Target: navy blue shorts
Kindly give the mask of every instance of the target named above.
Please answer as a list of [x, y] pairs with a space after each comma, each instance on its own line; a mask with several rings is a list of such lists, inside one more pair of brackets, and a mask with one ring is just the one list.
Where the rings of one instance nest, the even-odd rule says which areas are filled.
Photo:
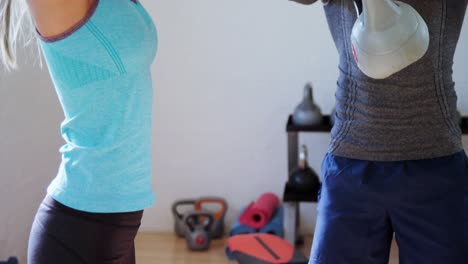
[[468, 264], [468, 159], [464, 151], [450, 156], [428, 160], [387, 162], [374, 162], [350, 159], [327, 154], [322, 164], [323, 185], [319, 197], [317, 221], [309, 264], [387, 264], [392, 240], [395, 235], [399, 250], [400, 264]]

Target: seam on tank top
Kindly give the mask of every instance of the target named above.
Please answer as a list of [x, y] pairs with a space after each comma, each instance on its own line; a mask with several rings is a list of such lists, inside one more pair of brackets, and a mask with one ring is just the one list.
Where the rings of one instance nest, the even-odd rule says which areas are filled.
[[[336, 134], [336, 137], [332, 138], [332, 143], [329, 148], [328, 152], [333, 153], [338, 147], [340, 143], [340, 135], [341, 135], [344, 128], [345, 127], [340, 127]], [[344, 30], [344, 17], [343, 12], [344, 14], [343, 5], [343, 0], [339, 1], [340, 11], [340, 17], [342, 22], [341, 25], [341, 34], [346, 50], [346, 41], [344, 41], [345, 37]], [[347, 51], [345, 51], [346, 56], [346, 60], [348, 61], [348, 58]], [[335, 89], [340, 89], [339, 84], [339, 82], [337, 82], [337, 88]], [[348, 98], [346, 98], [345, 105], [346, 107], [348, 99]], [[347, 63], [347, 68], [349, 71], [349, 64]], [[342, 73], [340, 72], [340, 74], [344, 74]]]
[[[350, 115], [350, 120], [354, 120], [354, 115], [357, 107], [353, 107], [355, 104], [357, 100], [357, 89], [358, 83], [357, 83], [355, 78], [351, 75], [352, 67], [353, 69], [352, 63], [356, 63], [353, 56], [352, 57], [350, 53], [351, 49], [348, 44], [352, 41], [348, 37], [346, 43], [347, 47], [347, 51], [348, 67], [349, 68], [348, 73], [350, 74], [349, 79], [351, 81], [350, 85], [351, 89], [351, 95], [349, 105], [346, 109], [346, 113]], [[345, 130], [341, 138], [341, 140], [345, 138], [349, 132], [352, 126], [352, 122], [347, 122], [349, 123], [345, 126]], [[346, 31], [347, 27], [345, 25], [344, 30], [345, 37], [346, 36], [348, 36]], [[343, 15], [345, 18], [344, 12], [343, 10]], [[357, 20], [357, 15], [356, 18]]]
[[[347, 64], [347, 74], [349, 74], [350, 70], [350, 63], [348, 51], [348, 43], [346, 39], [346, 29], [345, 10], [345, 6], [344, 0], [341, 0], [340, 6], [341, 10], [340, 9], [341, 21], [342, 21], [341, 26], [341, 32], [343, 40], [345, 47], [345, 51]], [[330, 150], [330, 152], [334, 152], [337, 148], [338, 149], [341, 142], [344, 136], [343, 134], [346, 129], [347, 123], [345, 123], [340, 129], [337, 133], [337, 134], [334, 141], [334, 145]], [[348, 108], [350, 97], [347, 97], [345, 103], [345, 104], [344, 108], [346, 116], [348, 113]], [[352, 78], [348, 78], [349, 81]]]
[[[344, 0], [341, 0], [340, 6], [341, 6], [342, 31], [342, 36], [345, 47], [345, 51], [347, 63], [347, 67], [348, 75], [351, 71], [351, 62], [348, 49], [349, 48], [348, 43], [348, 41], [346, 33], [346, 27], [345, 4]], [[348, 122], [344, 124], [344, 125], [338, 132], [334, 141], [334, 145], [330, 150], [330, 152], [334, 152], [337, 148], [338, 149], [343, 139], [347, 134], [350, 126], [349, 122]], [[350, 100], [352, 103], [352, 95], [346, 99], [345, 104], [345, 114], [348, 115], [349, 110], [349, 106]], [[354, 80], [353, 78], [349, 78], [347, 79], [351, 81], [349, 85], [353, 88], [351, 89], [354, 90], [353, 85], [354, 87]]]
[[[351, 93], [350, 98], [348, 102], [351, 106], [355, 105], [357, 98], [357, 84], [353, 78], [350, 78], [351, 82], [350, 81]], [[342, 141], [348, 134], [351, 129], [352, 125], [352, 122], [348, 122], [343, 128], [343, 130], [342, 134], [338, 139], [339, 141], [337, 142], [335, 150], [337, 149]], [[346, 110], [346, 114], [349, 115], [351, 121], [354, 120], [354, 116], [356, 109], [356, 107], [348, 107], [347, 105]]]
[[453, 121], [450, 117], [450, 112], [445, 91], [444, 73], [443, 69], [444, 57], [443, 50], [446, 24], [447, 14], [446, 16], [447, 9], [446, 4], [446, 0], [442, 1], [441, 10], [442, 14], [440, 26], [439, 42], [438, 55], [438, 64], [436, 74], [437, 78], [436, 79], [436, 93], [438, 97], [438, 101], [441, 113], [446, 124], [448, 128], [452, 133], [457, 134], [458, 132], [456, 127]]
[[108, 52], [108, 53], [111, 57], [120, 73], [122, 74], [126, 73], [125, 67], [124, 66], [117, 52], [116, 51], [105, 36], [99, 30], [93, 23], [89, 23], [88, 27], [91, 32], [101, 43]]
[[442, 47], [444, 46], [445, 29], [447, 17], [447, 4], [446, 0], [443, 0], [441, 8], [442, 8], [442, 16], [440, 30], [439, 53], [439, 57], [437, 73], [439, 78], [437, 83], [438, 83], [437, 87], [439, 91], [438, 101], [444, 118], [446, 121], [448, 127], [452, 132], [456, 133], [456, 129], [450, 117], [449, 107], [447, 102], [447, 98], [445, 92], [444, 72], [442, 72], [444, 59]]
[[94, 23], [90, 22], [90, 23], [85, 26], [90, 30], [90, 31], [103, 46], [107, 51], [109, 55], [113, 60], [118, 70], [121, 74], [125, 74], [126, 72], [125, 68], [122, 61], [120, 57], [109, 41], [102, 33], [94, 24]]

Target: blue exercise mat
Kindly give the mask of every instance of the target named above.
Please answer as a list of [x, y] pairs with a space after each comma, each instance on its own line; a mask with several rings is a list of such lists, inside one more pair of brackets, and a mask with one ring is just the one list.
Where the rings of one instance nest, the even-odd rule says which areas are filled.
[[[241, 216], [247, 207], [243, 207], [245, 208], [242, 208], [239, 214], [237, 215], [236, 220], [233, 224], [230, 230], [229, 234], [230, 238], [232, 236], [244, 234], [256, 233], [258, 231], [253, 228], [248, 226], [242, 225], [239, 221], [240, 216]], [[234, 258], [233, 254], [230, 251], [228, 247], [227, 246], [225, 251], [227, 256], [230, 260], [233, 260]]]
[[[244, 207], [241, 211], [237, 217], [235, 222], [232, 227], [229, 233], [229, 237], [237, 235], [256, 233], [266, 233], [274, 235], [279, 237], [284, 238], [284, 231], [283, 227], [284, 217], [284, 212], [283, 207], [278, 207], [269, 223], [259, 230], [255, 230], [254, 228], [240, 224], [239, 218], [247, 207]], [[234, 257], [232, 253], [226, 246], [226, 254], [229, 259], [233, 261]]]
[[279, 237], [284, 238], [284, 230], [283, 226], [284, 218], [284, 212], [283, 207], [278, 207], [275, 213], [272, 218], [267, 225], [260, 229], [259, 232], [262, 233], [268, 233]]
[[232, 226], [230, 232], [229, 231], [229, 236], [244, 234], [256, 233], [258, 231], [253, 228], [248, 226], [243, 225], [239, 222], [239, 218], [242, 214], [246, 208], [247, 207], [244, 207], [239, 214], [236, 219], [236, 220]]
[[18, 259], [15, 257], [11, 257], [7, 260], [9, 261], [4, 262], [6, 261], [0, 261], [0, 264], [19, 264]]

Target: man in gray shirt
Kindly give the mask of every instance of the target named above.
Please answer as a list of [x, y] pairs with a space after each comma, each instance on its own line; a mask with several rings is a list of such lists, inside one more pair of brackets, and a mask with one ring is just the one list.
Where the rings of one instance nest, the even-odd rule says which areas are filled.
[[[366, 76], [358, 67], [354, 59], [351, 44], [351, 32], [357, 16], [353, 0], [322, 0], [331, 33], [339, 54], [339, 73], [336, 94], [336, 115], [329, 149], [322, 165], [323, 184], [318, 207], [318, 216], [310, 260], [310, 264], [348, 264], [387, 263], [391, 241], [394, 233], [400, 249], [400, 264], [468, 264], [468, 159], [463, 149], [461, 131], [456, 115], [457, 98], [452, 77], [453, 60], [467, 8], [468, 0], [403, 0], [417, 10], [428, 25], [430, 36], [429, 50], [419, 61], [385, 79], [377, 80]], [[318, 0], [291, 0], [303, 4], [312, 4]]]

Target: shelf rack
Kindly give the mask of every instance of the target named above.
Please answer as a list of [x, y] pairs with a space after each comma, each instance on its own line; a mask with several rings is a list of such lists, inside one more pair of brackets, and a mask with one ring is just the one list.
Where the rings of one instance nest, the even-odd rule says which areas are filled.
[[[317, 202], [317, 199], [319, 188], [305, 192], [296, 190], [286, 182], [283, 195], [284, 217], [284, 223], [285, 239], [293, 245], [302, 243], [303, 239], [298, 233], [298, 229], [300, 225], [300, 202]], [[290, 115], [286, 124], [288, 155], [288, 175], [293, 169], [297, 167], [299, 150], [299, 137], [300, 133], [327, 133], [331, 131], [332, 127], [330, 120], [330, 116], [324, 116], [322, 124], [315, 126], [298, 126], [293, 124], [291, 115]], [[468, 117], [463, 117], [461, 126], [463, 135], [468, 135]]]

